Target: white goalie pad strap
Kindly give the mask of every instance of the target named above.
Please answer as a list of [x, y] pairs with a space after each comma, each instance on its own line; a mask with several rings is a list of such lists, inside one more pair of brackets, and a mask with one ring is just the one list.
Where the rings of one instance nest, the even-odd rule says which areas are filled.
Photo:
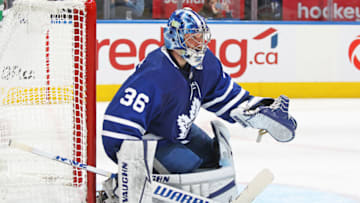
[[181, 188], [182, 189], [191, 193], [205, 197], [211, 199], [216, 201], [214, 202], [230, 203], [230, 202], [238, 197], [239, 193], [238, 189], [235, 182], [235, 178], [233, 176], [232, 178], [228, 178], [206, 183], [187, 185], [182, 185]]
[[118, 188], [116, 193], [118, 196], [120, 202], [132, 202], [147, 203], [151, 203], [152, 199], [152, 194], [151, 177], [152, 173], [153, 161], [155, 154], [156, 147], [157, 141], [133, 141], [125, 140], [122, 144], [120, 150], [117, 154], [119, 170], [118, 173]]
[[154, 157], [154, 161], [153, 165], [155, 170], [161, 174], [170, 174], [170, 173], [162, 163], [155, 158]]
[[207, 197], [218, 202], [222, 202], [227, 203], [233, 202], [239, 195], [239, 191], [235, 181], [236, 180], [234, 176], [233, 178], [229, 179], [225, 179], [217, 182], [215, 183], [210, 183], [209, 185], [209, 189], [210, 193]]
[[149, 133], [142, 136], [143, 141], [144, 140], [160, 140], [165, 138], [152, 134]]
[[214, 182], [219, 180], [234, 177], [235, 173], [233, 166], [225, 166], [227, 167], [222, 167], [218, 169], [210, 169], [202, 171], [190, 173], [182, 174], [153, 174], [152, 176], [152, 180], [158, 182], [171, 185], [183, 185], [198, 184], [203, 183]]

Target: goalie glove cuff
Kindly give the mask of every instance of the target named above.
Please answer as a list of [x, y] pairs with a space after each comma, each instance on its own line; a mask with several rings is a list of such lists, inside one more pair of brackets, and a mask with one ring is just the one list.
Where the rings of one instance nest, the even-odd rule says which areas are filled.
[[[230, 116], [244, 127], [248, 127], [248, 126], [252, 127], [250, 123], [246, 121], [260, 110], [259, 106], [267, 106], [271, 105], [274, 101], [274, 99], [273, 98], [269, 98], [257, 97], [252, 96], [251, 98], [243, 102], [235, 109], [230, 113]], [[233, 113], [234, 110], [236, 110], [236, 114]], [[239, 113], [242, 116], [238, 116]]]
[[[263, 129], [267, 131], [274, 139], [280, 142], [287, 142], [292, 140], [295, 136], [295, 131], [297, 127], [297, 123], [295, 119], [288, 114], [289, 100], [287, 97], [282, 95], [275, 100], [271, 105], [267, 106], [259, 106], [252, 110], [252, 108], [248, 106], [245, 110], [241, 103], [238, 108], [232, 110], [230, 114], [233, 119], [243, 125], [258, 129]], [[249, 104], [253, 101], [249, 100], [248, 102]], [[253, 103], [259, 103], [258, 101]]]

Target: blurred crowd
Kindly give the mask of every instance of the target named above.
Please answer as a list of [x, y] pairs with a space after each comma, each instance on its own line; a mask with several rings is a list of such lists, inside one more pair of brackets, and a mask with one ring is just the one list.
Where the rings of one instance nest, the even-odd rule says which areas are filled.
[[[250, 20], [281, 20], [282, 12], [281, 5], [282, 7], [282, 0], [205, 0], [185, 0], [181, 1], [173, 0], [97, 0], [98, 18], [99, 19], [167, 19], [174, 10], [178, 8], [189, 7], [208, 19], [227, 19]], [[253, 9], [256, 9], [257, 16], [252, 16]]]
[[[270, 20], [275, 21], [279, 20], [290, 21], [296, 20], [301, 21], [355, 21], [360, 22], [360, 0], [349, 0], [345, 1], [341, 0], [181, 0], [183, 1], [175, 0], [95, 0], [97, 5], [97, 18], [101, 20], [104, 19], [124, 19], [128, 20], [139, 19], [168, 19], [171, 13], [177, 8], [190, 7], [197, 12], [208, 19], [243, 20]], [[0, 20], [2, 19], [3, 13], [6, 9], [10, 8], [16, 0], [0, 0]], [[57, 0], [61, 2], [66, 0]], [[50, 1], [57, 1], [55, 0], [47, 0]]]
[[98, 19], [167, 19], [176, 8], [190, 7], [208, 19], [253, 20], [264, 20], [305, 21], [360, 21], [360, 0], [271, 0], [184, 0], [180, 1], [176, 0], [96, 0], [98, 9]]

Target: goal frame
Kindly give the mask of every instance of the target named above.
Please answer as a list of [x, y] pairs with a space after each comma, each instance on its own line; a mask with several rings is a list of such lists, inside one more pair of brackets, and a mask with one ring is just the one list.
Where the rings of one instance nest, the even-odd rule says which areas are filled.
[[[22, 167], [10, 159], [17, 156], [19, 152], [2, 147], [3, 142], [10, 138], [31, 140], [26, 137], [26, 133], [38, 135], [33, 140], [42, 140], [50, 141], [51, 146], [58, 145], [59, 153], [72, 154], [75, 161], [81, 161], [85, 164], [96, 166], [96, 75], [97, 57], [96, 24], [97, 12], [95, 0], [68, 0], [63, 2], [30, 0], [18, 1], [7, 13], [0, 25], [1, 35], [0, 45], [5, 51], [0, 54], [0, 64], [1, 68], [0, 81], [0, 152], [10, 156], [0, 157], [0, 174], [5, 182], [0, 182], [0, 199], [9, 200], [38, 200], [31, 198], [37, 188], [45, 187], [44, 194], [48, 191], [60, 194], [62, 184], [67, 187], [64, 191], [75, 199], [81, 199], [81, 202], [96, 203], [96, 177], [94, 173], [69, 167], [58, 168], [54, 165], [48, 165], [44, 162], [44, 167]], [[50, 118], [52, 125], [45, 126], [48, 122], [41, 123], [37, 118]], [[58, 124], [56, 112], [66, 117], [65, 121]], [[22, 195], [16, 192], [22, 192], [22, 186], [28, 187], [28, 193]], [[24, 181], [18, 177], [23, 177], [25, 172], [27, 176], [34, 179]], [[63, 196], [52, 196], [66, 203], [67, 199]], [[46, 190], [46, 184], [54, 184], [50, 190]], [[27, 124], [21, 132], [17, 126]], [[66, 146], [60, 145], [64, 142], [55, 142], [62, 139], [66, 141]], [[32, 126], [28, 120], [33, 120], [37, 124]], [[34, 63], [26, 67], [28, 60]], [[21, 110], [28, 110], [34, 107], [32, 111], [21, 112]], [[10, 190], [6, 190], [5, 186], [10, 186]], [[63, 34], [66, 41], [61, 41]], [[50, 140], [58, 135], [57, 140]], [[57, 125], [61, 126], [56, 133]], [[62, 24], [58, 30], [57, 24]], [[40, 112], [39, 116], [33, 113]], [[60, 171], [60, 176], [55, 175]], [[24, 123], [16, 123], [17, 120]], [[38, 129], [43, 130], [40, 134]], [[38, 160], [37, 164], [43, 162]], [[40, 182], [37, 178], [42, 178]], [[15, 185], [12, 181], [17, 181]]]
[[[86, 105], [87, 113], [86, 120], [88, 130], [87, 141], [88, 139], [87, 148], [87, 164], [90, 165], [96, 166], [96, 67], [97, 63], [96, 50], [96, 20], [97, 16], [96, 11], [96, 4], [95, 0], [86, 0], [85, 6], [87, 14], [86, 23], [86, 40], [87, 44], [86, 55], [87, 61], [86, 65], [87, 73], [86, 81], [87, 95], [87, 100]], [[87, 203], [96, 203], [96, 174], [87, 171]]]

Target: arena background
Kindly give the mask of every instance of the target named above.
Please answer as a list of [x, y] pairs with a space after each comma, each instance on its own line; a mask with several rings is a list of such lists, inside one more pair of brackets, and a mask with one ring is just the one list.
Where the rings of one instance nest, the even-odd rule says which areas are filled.
[[[360, 180], [360, 165], [357, 161], [360, 157], [360, 126], [358, 120], [360, 113], [360, 28], [358, 22], [343, 22], [331, 23], [327, 22], [273, 21], [210, 21], [209, 25], [213, 35], [209, 47], [222, 61], [225, 71], [232, 75], [233, 79], [254, 95], [274, 97], [284, 94], [291, 98], [290, 111], [299, 123], [296, 137], [291, 143], [277, 143], [270, 136], [264, 137], [262, 143], [255, 143], [257, 131], [253, 129], [245, 129], [235, 124], [226, 124], [230, 130], [237, 173], [237, 180], [242, 188], [261, 168], [268, 168], [274, 172], [276, 180], [254, 202], [259, 203], [284, 202], [303, 203], [313, 202], [322, 203], [353, 203], [360, 202], [359, 184]], [[101, 141], [101, 129], [103, 114], [109, 101], [124, 81], [134, 70], [135, 65], [145, 57], [149, 52], [162, 44], [161, 30], [167, 21], [143, 20], [139, 21], [113, 20], [99, 20], [97, 29], [98, 49], [97, 94], [97, 167], [117, 171], [116, 165], [105, 156]], [[217, 118], [208, 112], [202, 110], [195, 122], [209, 133], [211, 133], [209, 122]], [[99, 176], [97, 180], [99, 190], [103, 179]]]
[[[248, 21], [210, 21], [209, 25], [212, 32], [212, 40], [209, 45], [210, 49], [219, 57], [224, 66], [224, 70], [230, 74], [236, 82], [255, 95], [275, 97], [285, 94], [293, 98], [349, 98], [360, 97], [360, 36], [359, 23], [355, 22], [332, 23], [326, 22], [274, 21], [259, 22]], [[109, 101], [121, 84], [133, 71], [136, 64], [144, 58], [146, 54], [163, 44], [162, 29], [166, 21], [154, 21], [100, 20], [97, 27], [98, 55], [97, 86], [97, 101]]]

